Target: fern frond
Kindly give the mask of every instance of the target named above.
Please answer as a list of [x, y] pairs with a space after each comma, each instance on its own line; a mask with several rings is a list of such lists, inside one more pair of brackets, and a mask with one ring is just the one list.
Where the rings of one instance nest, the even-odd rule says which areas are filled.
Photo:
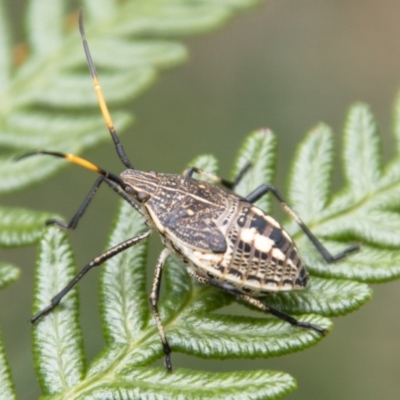
[[[182, 395], [194, 398], [252, 398], [276, 399], [294, 389], [294, 381], [278, 372], [264, 371], [233, 372], [229, 376], [216, 373], [212, 384], [205, 372], [178, 369], [171, 374], [151, 366], [154, 360], [164, 357], [157, 330], [147, 303], [146, 278], [146, 244], [141, 244], [105, 262], [101, 280], [101, 315], [107, 345], [90, 366], [82, 380], [74, 385], [57, 390], [56, 398], [84, 398], [133, 397], [165, 399]], [[376, 266], [368, 265], [366, 260], [380, 256], [394, 259], [396, 250], [374, 247], [374, 240], [368, 242], [363, 234], [348, 236], [342, 228], [322, 230], [328, 223], [333, 226], [353, 212], [362, 213], [366, 201], [376, 205], [377, 212], [384, 207], [376, 203], [374, 196], [381, 196], [379, 188], [384, 187], [385, 175], [369, 173], [364, 184], [350, 183], [356, 179], [348, 179], [345, 187], [337, 194], [331, 194], [329, 181], [333, 164], [332, 137], [329, 127], [320, 125], [310, 133], [299, 147], [293, 165], [289, 187], [290, 197], [306, 221], [325, 239], [327, 248], [333, 252], [348, 244], [349, 240], [361, 243], [361, 251], [333, 264], [327, 264], [299, 230], [288, 224], [294, 232], [299, 249], [312, 275], [308, 288], [303, 291], [270, 294], [264, 299], [268, 304], [287, 313], [297, 315], [299, 319], [321, 326], [330, 331], [333, 324], [326, 317], [346, 314], [357, 309], [371, 298], [372, 290], [364, 281], [376, 281], [396, 278], [394, 271], [398, 264]], [[252, 316], [222, 315], [215, 312], [234, 301], [234, 297], [214, 288], [194, 283], [179, 260], [170, 255], [165, 266], [165, 293], [159, 304], [160, 314], [172, 350], [203, 358], [236, 358], [273, 357], [298, 351], [314, 345], [324, 337], [319, 333], [294, 327], [269, 315]], [[252, 167], [242, 180], [240, 191], [244, 194], [273, 175], [273, 163], [277, 139], [271, 131], [263, 129], [249, 135], [239, 152], [234, 171], [238, 171], [247, 160], [252, 160]], [[345, 129], [346, 141], [352, 141], [350, 131], [357, 136], [358, 145], [365, 150], [345, 159], [345, 170], [350, 171], [363, 161], [360, 157], [374, 157], [379, 160], [377, 130], [372, 128], [372, 119], [364, 105], [357, 105], [350, 110], [351, 127]], [[108, 247], [141, 233], [146, 229], [142, 219], [128, 203], [122, 203], [111, 233]], [[216, 174], [218, 170], [216, 159], [211, 156], [202, 156], [189, 163]], [[49, 267], [40, 280], [47, 286], [59, 272]], [[66, 301], [65, 307], [54, 311], [54, 318], [77, 309]], [[233, 379], [239, 386], [232, 384], [231, 391], [225, 388], [225, 379]], [[264, 373], [264, 385], [260, 388], [255, 377]], [[385, 192], [395, 205], [391, 190], [397, 190], [395, 184]], [[36, 353], [44, 346], [41, 340], [35, 339]], [[49, 292], [51, 285], [37, 290], [37, 294]], [[387, 232], [396, 237], [398, 231]], [[50, 251], [58, 253], [60, 246]], [[46, 392], [51, 392], [51, 387], [47, 385]], [[344, 195], [348, 202], [341, 202]], [[317, 170], [324, 178], [318, 177]], [[179, 380], [179, 389], [175, 386]]]

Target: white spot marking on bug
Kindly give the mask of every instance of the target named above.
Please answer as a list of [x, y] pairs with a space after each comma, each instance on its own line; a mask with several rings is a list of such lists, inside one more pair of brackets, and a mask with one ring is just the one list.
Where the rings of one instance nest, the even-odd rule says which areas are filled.
[[256, 207], [252, 207], [252, 211], [256, 214], [259, 215], [264, 216], [265, 214], [262, 210]]
[[253, 279], [248, 279], [246, 282], [246, 286], [247, 286], [255, 290], [259, 290], [260, 286], [261, 286], [261, 282], [257, 280]]
[[281, 285], [281, 290], [285, 291], [285, 290], [289, 291], [293, 289], [294, 285], [292, 284], [286, 283], [283, 285]]
[[223, 255], [219, 254], [209, 253], [205, 253], [197, 251], [195, 251], [194, 250], [192, 259], [194, 263], [194, 261], [200, 262], [206, 262], [207, 264], [211, 263], [212, 265], [217, 264], [222, 261]]
[[266, 253], [268, 253], [274, 245], [274, 241], [267, 237], [260, 234], [256, 234], [254, 240], [254, 244], [255, 248], [261, 252]]
[[272, 252], [272, 256], [276, 258], [281, 260], [285, 260], [286, 259], [286, 255], [280, 250], [276, 248], [273, 248]]
[[243, 242], [247, 243], [251, 243], [253, 240], [256, 233], [255, 229], [253, 228], [249, 229], [242, 229], [240, 232], [240, 238]]
[[189, 216], [193, 216], [194, 215], [194, 211], [190, 209], [189, 210], [188, 208], [187, 213]]

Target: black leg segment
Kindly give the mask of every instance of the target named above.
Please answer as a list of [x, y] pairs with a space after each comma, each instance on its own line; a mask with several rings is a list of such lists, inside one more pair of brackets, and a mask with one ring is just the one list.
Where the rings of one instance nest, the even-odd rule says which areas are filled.
[[139, 212], [142, 212], [137, 202], [134, 201], [132, 197], [127, 194], [120, 186], [113, 181], [102, 176], [100, 176], [95, 182], [87, 195], [77, 211], [70, 221], [69, 223], [55, 219], [50, 219], [46, 221], [46, 225], [57, 225], [65, 229], [74, 229], [77, 227], [78, 223], [89, 205], [101, 184], [105, 182], [120, 196]]
[[232, 285], [226, 282], [196, 274], [197, 273], [191, 273], [191, 276], [201, 283], [207, 284], [222, 290], [226, 292], [234, 295], [238, 298], [254, 306], [262, 311], [267, 312], [284, 321], [294, 326], [313, 330], [321, 334], [325, 334], [326, 330], [320, 326], [303, 321], [300, 321], [293, 317], [269, 306], [262, 301], [249, 295], [243, 293]]
[[57, 225], [65, 229], [75, 229], [80, 219], [83, 215], [87, 208], [97, 191], [101, 184], [105, 179], [103, 176], [99, 176], [82, 203], [75, 214], [72, 218], [69, 223], [55, 219], [50, 219], [46, 221], [46, 225]]
[[232, 181], [230, 181], [207, 172], [196, 167], [190, 167], [185, 170], [183, 174], [184, 177], [192, 177], [194, 172], [210, 180], [215, 183], [220, 184], [225, 187], [229, 189], [233, 190], [235, 187], [241, 180], [245, 174], [251, 166], [251, 162], [247, 162], [241, 169]]
[[260, 309], [260, 310], [268, 312], [278, 318], [294, 326], [313, 330], [321, 334], [326, 334], [326, 329], [314, 324], [309, 323], [304, 321], [300, 321], [293, 317], [269, 306], [265, 303], [248, 295], [240, 294], [238, 297], [250, 304]]

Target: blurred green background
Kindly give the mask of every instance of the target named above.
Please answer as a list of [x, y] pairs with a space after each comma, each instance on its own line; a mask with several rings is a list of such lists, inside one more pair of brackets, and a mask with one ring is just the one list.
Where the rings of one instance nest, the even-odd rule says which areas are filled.
[[[297, 145], [307, 131], [321, 120], [332, 126], [335, 131], [338, 163], [335, 173], [335, 189], [339, 188], [342, 180], [340, 166], [341, 133], [347, 108], [356, 100], [370, 104], [379, 124], [383, 137], [383, 149], [386, 161], [393, 155], [391, 133], [393, 101], [400, 86], [400, 2], [395, 0], [365, 1], [270, 0], [266, 5], [241, 15], [219, 31], [186, 40], [190, 53], [189, 62], [164, 74], [153, 87], [129, 106], [137, 119], [136, 124], [122, 136], [134, 165], [141, 169], [179, 173], [192, 158], [201, 153], [212, 153], [220, 159], [222, 176], [228, 176], [236, 152], [247, 133], [261, 126], [269, 126], [278, 136], [279, 150], [276, 185], [283, 191], [291, 159]], [[275, 369], [291, 373], [298, 381], [299, 389], [286, 398], [293, 400], [314, 399], [398, 399], [400, 390], [400, 339], [399, 282], [374, 286], [375, 298], [359, 311], [343, 318], [336, 318], [334, 331], [316, 347], [301, 353], [270, 360], [249, 360], [207, 361], [174, 354], [175, 366], [214, 370]], [[31, 312], [35, 248], [1, 251], [0, 260], [12, 261], [21, 267], [21, 280], [0, 292], [1, 326], [6, 349], [20, 399], [35, 399], [40, 394], [32, 366], [29, 319]], [[74, 213], [93, 181], [93, 176], [71, 166], [42, 185], [2, 199], [3, 203], [57, 212], [68, 218]], [[79, 267], [102, 250], [117, 201], [115, 194], [103, 188], [76, 231], [70, 234]], [[94, 271], [80, 284], [81, 320], [85, 335], [85, 344], [89, 361], [102, 348], [103, 342], [97, 307], [97, 285], [98, 271]], [[117, 172], [122, 169], [109, 142], [83, 155], [107, 169]], [[14, 36], [19, 40], [24, 39], [23, 22], [25, 2], [21, 0], [8, 0], [9, 14], [13, 21]], [[157, 256], [159, 239], [154, 235], [152, 242], [152, 264]], [[148, 265], [150, 275], [154, 265]], [[239, 307], [235, 312], [247, 312]]]

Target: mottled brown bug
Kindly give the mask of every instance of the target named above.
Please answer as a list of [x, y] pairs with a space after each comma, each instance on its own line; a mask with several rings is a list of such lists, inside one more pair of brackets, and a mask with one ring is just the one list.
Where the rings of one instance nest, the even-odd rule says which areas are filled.
[[[74, 229], [101, 184], [105, 182], [139, 212], [143, 215], [149, 230], [142, 235], [129, 239], [100, 255], [87, 264], [67, 286], [52, 299], [50, 305], [33, 316], [30, 321], [34, 322], [57, 306], [66, 294], [91, 268], [100, 265], [110, 258], [149, 237], [153, 229], [158, 231], [165, 247], [158, 258], [150, 298], [151, 306], [164, 349], [166, 368], [171, 371], [170, 349], [157, 308], [163, 264], [170, 253], [175, 253], [180, 257], [188, 272], [195, 280], [221, 289], [296, 326], [324, 333], [323, 328], [294, 318], [270, 307], [257, 298], [270, 292], [301, 290], [307, 285], [308, 275], [297, 249], [291, 238], [274, 219], [252, 204], [270, 191], [275, 195], [287, 213], [293, 217], [326, 261], [331, 262], [341, 259], [348, 253], [358, 249], [357, 245], [351, 246], [333, 257], [286, 203], [277, 190], [271, 185], [262, 185], [244, 198], [231, 191], [246, 172], [250, 165], [245, 166], [232, 183], [196, 168], [188, 168], [183, 175], [163, 174], [152, 172], [144, 172], [134, 169], [125, 152], [116, 133], [100, 87], [85, 35], [81, 11], [79, 18], [79, 25], [87, 60], [102, 113], [115, 145], [119, 158], [127, 168], [119, 177], [81, 158], [70, 154], [41, 150], [24, 154], [21, 158], [37, 154], [44, 154], [60, 157], [100, 174], [81, 206], [69, 223], [49, 219], [48, 224], [56, 224], [67, 229]], [[225, 188], [193, 178], [195, 172]]]

